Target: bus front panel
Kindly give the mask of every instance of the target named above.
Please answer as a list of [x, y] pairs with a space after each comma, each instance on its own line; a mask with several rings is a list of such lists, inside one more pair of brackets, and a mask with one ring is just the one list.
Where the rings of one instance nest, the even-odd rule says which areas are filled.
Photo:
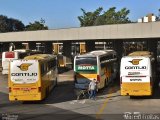
[[80, 57], [82, 58], [77, 58], [75, 62], [75, 72], [74, 70], [75, 74], [75, 87], [81, 89], [86, 89], [88, 88], [88, 84], [89, 84], [91, 80], [96, 79], [97, 79], [97, 59], [98, 58], [94, 57], [89, 58], [89, 57], [84, 58]]
[[151, 70], [152, 72], [151, 66], [151, 62], [149, 58], [147, 57], [133, 56], [135, 57], [126, 57], [122, 58], [121, 63], [121, 67], [120, 71], [121, 75], [120, 74], [121, 84], [121, 95], [138, 96], [148, 96], [152, 94], [152, 77]]
[[9, 84], [9, 100], [13, 101], [15, 100], [26, 101], [41, 100], [41, 94], [40, 89], [41, 85], [39, 77], [39, 67], [38, 61], [34, 60], [12, 60], [10, 64], [10, 71], [8, 76]]

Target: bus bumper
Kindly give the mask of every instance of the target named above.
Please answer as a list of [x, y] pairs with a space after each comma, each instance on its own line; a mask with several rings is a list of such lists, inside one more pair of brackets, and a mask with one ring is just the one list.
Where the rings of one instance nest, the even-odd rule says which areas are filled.
[[22, 95], [14, 95], [10, 94], [9, 96], [9, 100], [12, 101], [37, 101], [42, 100], [42, 97], [40, 93], [38, 93], [36, 94]]
[[87, 83], [81, 84], [75, 83], [75, 88], [80, 89], [88, 89], [89, 84]]
[[124, 96], [151, 96], [152, 94], [152, 92], [151, 91], [143, 90], [129, 90], [131, 91], [127, 90], [121, 90], [121, 95]]

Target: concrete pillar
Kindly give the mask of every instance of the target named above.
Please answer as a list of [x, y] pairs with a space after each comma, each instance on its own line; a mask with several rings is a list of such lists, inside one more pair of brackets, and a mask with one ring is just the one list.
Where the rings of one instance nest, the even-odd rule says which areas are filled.
[[48, 54], [52, 54], [53, 52], [53, 47], [52, 42], [48, 41], [50, 42], [45, 42], [45, 53]]
[[153, 52], [155, 58], [157, 58], [157, 47], [158, 41], [155, 39], [149, 39], [148, 42], [148, 50], [151, 52]]
[[22, 43], [23, 48], [25, 49], [29, 49], [29, 43]]
[[71, 41], [64, 41], [63, 44], [63, 55], [67, 57], [71, 57]]
[[91, 41], [89, 40], [85, 42], [86, 44], [86, 52], [89, 52], [95, 50], [95, 41]]
[[114, 40], [113, 43], [114, 41], [113, 46], [114, 44], [114, 49], [117, 53], [118, 60], [119, 62], [122, 56], [123, 48], [123, 40]]
[[31, 50], [35, 50], [36, 48], [36, 42], [29, 42], [29, 49]]
[[11, 51], [15, 50], [15, 44], [14, 43], [10, 43], [9, 46], [9, 51]]
[[71, 68], [73, 65], [73, 56], [71, 54], [71, 44], [72, 46], [71, 41], [64, 41], [63, 44], [63, 58], [65, 59], [66, 63], [66, 67], [67, 67]]

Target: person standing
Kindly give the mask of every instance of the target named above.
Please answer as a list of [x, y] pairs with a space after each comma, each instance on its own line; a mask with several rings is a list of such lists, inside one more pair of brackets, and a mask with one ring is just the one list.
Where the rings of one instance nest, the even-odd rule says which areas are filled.
[[90, 92], [89, 99], [94, 99], [95, 101], [97, 87], [96, 79], [93, 79], [89, 84], [89, 90]]

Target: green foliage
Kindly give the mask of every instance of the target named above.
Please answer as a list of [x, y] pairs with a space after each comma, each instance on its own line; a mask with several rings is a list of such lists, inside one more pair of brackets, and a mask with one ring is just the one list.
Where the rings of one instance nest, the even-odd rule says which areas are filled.
[[9, 32], [18, 31], [22, 31], [27, 30], [25, 31], [36, 30], [47, 30], [48, 28], [49, 27], [45, 26], [45, 20], [43, 19], [39, 20], [41, 21], [36, 21], [33, 23], [28, 23], [30, 24], [25, 26], [20, 20], [12, 18], [8, 18], [7, 16], [1, 15], [0, 16], [0, 33]]
[[26, 26], [25, 30], [28, 31], [41, 30], [48, 30], [48, 28], [49, 27], [45, 26], [45, 20], [43, 19], [39, 20], [41, 21], [36, 21], [33, 23], [28, 23], [30, 24]]
[[16, 31], [20, 31], [24, 30], [25, 27], [24, 24], [20, 21], [16, 19], [6, 17], [8, 16], [0, 15], [0, 31], [1, 33], [8, 32]]
[[104, 8], [100, 7], [93, 12], [87, 12], [83, 9], [81, 9], [83, 13], [83, 16], [78, 16], [78, 18], [80, 22], [81, 26], [93, 26], [95, 21], [96, 21], [96, 20], [100, 15], [100, 14], [103, 9]]
[[87, 26], [102, 25], [111, 24], [115, 24], [130, 23], [131, 21], [131, 19], [130, 21], [128, 17], [127, 17], [130, 12], [128, 9], [124, 8], [123, 7], [120, 11], [116, 11], [116, 7], [109, 8], [108, 10], [103, 12], [103, 14], [101, 14], [101, 13], [103, 9], [102, 7], [101, 7], [97, 9], [93, 12], [87, 12], [83, 9], [81, 9], [83, 13], [83, 15], [82, 16], [78, 16], [79, 22], [80, 20], [80, 25], [83, 26]]
[[158, 16], [156, 16], [156, 21], [160, 21], [160, 9], [158, 9]]

